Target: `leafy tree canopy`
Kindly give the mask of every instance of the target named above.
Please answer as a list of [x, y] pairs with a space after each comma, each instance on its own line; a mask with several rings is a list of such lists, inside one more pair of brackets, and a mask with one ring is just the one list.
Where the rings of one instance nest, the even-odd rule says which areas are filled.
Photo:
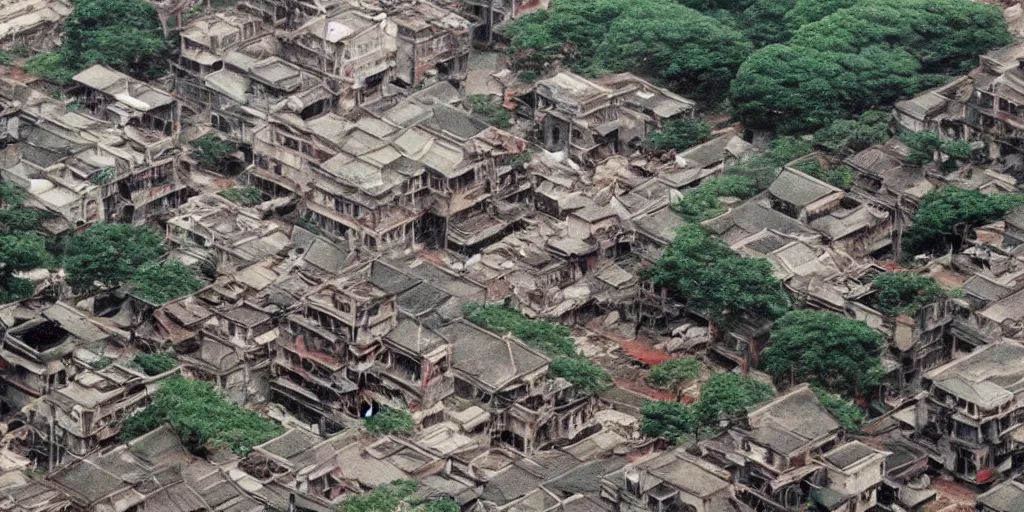
[[200, 137], [190, 142], [190, 144], [194, 149], [190, 154], [201, 165], [207, 168], [220, 171], [224, 169], [231, 155], [237, 151], [238, 147], [235, 143], [221, 139], [215, 135], [208, 134]]
[[22, 232], [8, 235], [0, 235], [0, 303], [13, 302], [30, 296], [34, 291], [31, 281], [15, 277], [13, 273], [25, 271], [47, 266], [51, 263], [51, 258], [46, 249], [46, 239], [38, 233], [32, 232]]
[[709, 123], [700, 119], [692, 118], [672, 120], [665, 123], [662, 129], [655, 131], [649, 136], [648, 145], [652, 148], [658, 150], [683, 150], [702, 143], [710, 139], [712, 129]]
[[1024, 205], [1024, 194], [987, 194], [974, 190], [966, 190], [953, 187], [945, 187], [930, 192], [923, 198], [912, 225], [903, 232], [902, 248], [907, 255], [914, 255], [928, 253], [943, 253], [951, 248], [958, 249], [962, 243], [962, 237], [967, 236], [972, 228], [998, 220], [1015, 208]]
[[675, 442], [685, 435], [696, 432], [699, 427], [696, 410], [691, 406], [678, 402], [653, 400], [644, 402], [641, 408], [641, 434], [650, 437], [663, 437]]
[[417, 496], [416, 491], [420, 490], [420, 482], [413, 480], [395, 480], [388, 484], [384, 484], [365, 494], [348, 498], [342, 501], [338, 509], [339, 512], [395, 512], [403, 504], [408, 504], [410, 512], [459, 512], [461, 507], [451, 498], [436, 499], [427, 501]]
[[873, 384], [872, 380], [880, 367], [881, 335], [862, 321], [846, 318], [830, 312], [807, 310], [797, 310], [786, 314], [776, 321], [771, 336], [771, 346], [762, 352], [762, 368], [778, 382], [810, 382], [815, 383], [830, 391], [854, 395], [864, 387]]
[[73, 0], [73, 10], [66, 23], [63, 44], [57, 51], [35, 57], [26, 64], [26, 69], [59, 83], [69, 82], [74, 74], [95, 64], [103, 64], [139, 78], [151, 77], [162, 66], [170, 47], [164, 37], [155, 8], [143, 0]]
[[690, 358], [677, 358], [652, 367], [647, 376], [647, 381], [650, 385], [661, 388], [672, 390], [676, 396], [676, 401], [680, 401], [681, 397], [683, 386], [701, 375], [701, 365], [696, 359]]
[[149, 228], [120, 224], [95, 224], [85, 231], [70, 238], [67, 245], [64, 265], [68, 275], [67, 281], [75, 288], [89, 290], [94, 289], [97, 283], [105, 287], [115, 287], [130, 281], [137, 271], [143, 264], [154, 261], [165, 252], [161, 235]]
[[714, 375], [701, 385], [701, 400], [695, 405], [700, 425], [713, 426], [722, 418], [733, 418], [744, 415], [748, 408], [771, 399], [774, 395], [772, 387], [760, 381], [733, 373], [720, 373]]
[[579, 390], [591, 394], [597, 394], [613, 386], [613, 382], [610, 375], [605, 369], [580, 356], [575, 357], [559, 357], [552, 360], [549, 366], [549, 373], [554, 377], [563, 378]]
[[192, 294], [202, 288], [204, 284], [196, 275], [193, 270], [179, 261], [150, 262], [145, 263], [134, 272], [130, 281], [131, 288], [134, 295], [152, 304], [162, 304], [178, 298]]
[[646, 401], [641, 408], [641, 432], [648, 437], [662, 437], [676, 442], [686, 434], [698, 434], [701, 428], [714, 428], [720, 420], [734, 418], [744, 415], [748, 408], [771, 399], [774, 394], [770, 385], [733, 373], [714, 374], [710, 379], [701, 385], [701, 400], [693, 405], [687, 405], [680, 402], [658, 401]]
[[932, 277], [912, 272], [886, 272], [876, 276], [871, 285], [876, 292], [875, 308], [886, 315], [895, 316], [906, 314], [912, 315], [922, 306], [930, 304], [947, 296], [946, 292]]
[[724, 25], [714, 18], [672, 1], [656, 0], [629, 1], [625, 0], [555, 0], [548, 10], [529, 14], [518, 19], [509, 27], [510, 48], [516, 68], [540, 70], [550, 62], [562, 60], [571, 65], [576, 72], [595, 74], [606, 70], [619, 72], [628, 71], [659, 80], [669, 86], [687, 92], [720, 95], [742, 61], [751, 50], [751, 46], [738, 30]]
[[364, 421], [365, 427], [368, 432], [377, 435], [410, 435], [415, 429], [415, 422], [411, 415], [408, 411], [384, 407], [374, 415]]
[[789, 298], [774, 275], [773, 268], [767, 260], [756, 258], [744, 258], [733, 252], [721, 241], [711, 236], [699, 225], [689, 224], [679, 230], [675, 239], [662, 252], [662, 256], [644, 275], [656, 285], [666, 288], [686, 301], [687, 307], [706, 315], [715, 322], [727, 324], [746, 315], [767, 319], [777, 318], [787, 311], [790, 305]]
[[490, 124], [502, 129], [507, 129], [511, 128], [511, 115], [507, 109], [491, 100], [489, 96], [485, 95], [470, 95], [465, 98], [471, 108], [473, 113], [480, 116]]
[[914, 166], [921, 166], [933, 161], [941, 154], [945, 154], [948, 158], [942, 160], [939, 168], [944, 174], [957, 169], [959, 161], [968, 161], [974, 151], [969, 143], [961, 140], [944, 140], [933, 132], [907, 132], [901, 135], [901, 140], [912, 150], [904, 160], [906, 164]]
[[965, 72], [974, 65], [979, 54], [1012, 41], [1000, 12], [995, 7], [963, 0], [844, 0], [820, 2], [810, 0], [798, 3], [786, 16], [792, 26], [801, 26], [785, 44], [767, 46], [753, 53], [742, 65], [732, 83], [730, 97], [736, 113], [748, 126], [790, 133], [805, 132], [827, 126], [834, 121], [876, 106], [883, 107], [898, 99], [939, 83], [948, 75]]
[[729, 175], [710, 180], [689, 191], [677, 203], [673, 205], [673, 209], [689, 222], [700, 222], [720, 215], [726, 211], [719, 198], [724, 197], [736, 197], [742, 199], [746, 199], [755, 195], [758, 191], [755, 180], [745, 176], [735, 175]]
[[877, 110], [870, 110], [860, 115], [858, 119], [846, 119], [835, 121], [815, 133], [813, 140], [815, 146], [830, 154], [840, 157], [844, 157], [848, 154], [861, 151], [873, 145], [882, 143], [889, 139], [888, 127], [891, 116], [889, 112]]
[[163, 381], [150, 404], [144, 409], [126, 419], [121, 432], [122, 441], [129, 441], [166, 423], [177, 433], [186, 447], [194, 453], [201, 453], [212, 447], [226, 448], [239, 455], [246, 455], [255, 447], [285, 432], [279, 424], [254, 412], [243, 409], [228, 400], [209, 383], [173, 376]]

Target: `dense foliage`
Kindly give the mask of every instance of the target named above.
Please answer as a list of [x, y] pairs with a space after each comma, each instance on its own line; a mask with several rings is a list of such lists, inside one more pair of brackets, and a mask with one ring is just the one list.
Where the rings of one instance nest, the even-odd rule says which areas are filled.
[[[964, 72], [974, 66], [979, 54], [1012, 41], [1000, 12], [996, 7], [962, 0], [859, 0], [840, 4], [843, 8], [801, 26], [785, 44], [769, 45], [753, 53], [741, 66], [731, 86], [730, 97], [736, 113], [747, 126], [789, 133], [807, 132], [826, 126], [833, 121], [876, 107], [887, 106], [897, 99], [938, 84], [951, 74]], [[804, 2], [807, 22], [817, 17], [807, 6]], [[798, 23], [803, 21], [795, 14], [791, 18]]]
[[61, 47], [53, 52], [36, 56], [26, 63], [25, 70], [58, 83], [68, 83], [75, 74], [95, 64], [103, 64], [139, 78], [151, 78], [162, 73], [170, 46], [164, 38], [155, 7], [143, 0], [73, 0], [73, 13], [66, 20], [64, 37]]
[[701, 364], [694, 358], [677, 358], [652, 367], [648, 373], [647, 382], [653, 386], [671, 390], [675, 395], [677, 401], [681, 400], [683, 387], [701, 374]]
[[889, 137], [889, 123], [892, 116], [888, 111], [870, 110], [860, 115], [858, 119], [843, 119], [835, 121], [815, 133], [813, 138], [814, 146], [830, 154], [845, 158], [847, 154], [861, 151], [873, 145], [885, 142]]
[[969, 143], [961, 140], [944, 140], [935, 133], [931, 132], [905, 132], [900, 139], [912, 150], [904, 159], [905, 163], [912, 166], [921, 166], [936, 160], [940, 160], [939, 168], [944, 174], [957, 169], [958, 163], [970, 160], [973, 149]]
[[133, 295], [150, 303], [158, 305], [194, 293], [203, 287], [204, 283], [198, 278], [193, 270], [179, 261], [173, 260], [160, 262], [149, 262], [144, 264], [135, 271], [131, 277], [130, 284]]
[[151, 354], [143, 353], [138, 354], [127, 364], [140, 370], [148, 376], [153, 376], [162, 374], [178, 366], [178, 362], [173, 352], [166, 353], [155, 353]]
[[53, 260], [47, 251], [46, 240], [40, 233], [34, 231], [40, 218], [39, 212], [22, 206], [24, 198], [23, 192], [16, 186], [8, 182], [0, 181], [0, 304], [20, 300], [31, 295], [34, 287], [30, 281], [13, 276], [15, 273], [31, 270], [49, 265]]
[[641, 432], [648, 437], [663, 437], [676, 443], [685, 434], [699, 435], [702, 428], [715, 428], [720, 421], [734, 419], [745, 414], [748, 408], [771, 399], [774, 394], [770, 385], [733, 373], [723, 373], [714, 375], [701, 385], [701, 400], [691, 406], [680, 402], [658, 401], [646, 401], [641, 408]]
[[876, 276], [871, 285], [876, 292], [874, 307], [879, 311], [890, 316], [897, 316], [903, 314], [913, 315], [922, 306], [930, 304], [947, 296], [946, 292], [932, 277], [912, 272], [886, 272]]
[[680, 229], [672, 243], [663, 249], [661, 258], [643, 275], [657, 286], [665, 288], [686, 302], [688, 308], [703, 314], [720, 324], [728, 324], [746, 315], [764, 319], [774, 319], [785, 313], [790, 305], [789, 299], [778, 280], [774, 276], [774, 269], [767, 260], [756, 258], [744, 258], [733, 252], [721, 241], [711, 236], [698, 225], [690, 224]]
[[837, 165], [833, 167], [827, 167], [816, 161], [807, 161], [794, 166], [799, 170], [815, 178], [830, 184], [838, 188], [849, 191], [853, 184], [854, 178], [852, 169], [845, 165]]
[[174, 376], [163, 381], [152, 402], [144, 409], [126, 419], [121, 432], [121, 440], [131, 440], [164, 424], [169, 424], [189, 450], [195, 453], [201, 453], [213, 447], [226, 448], [239, 455], [245, 455], [255, 447], [285, 432], [280, 425], [254, 412], [243, 409], [228, 401], [210, 383]]
[[928, 193], [922, 200], [912, 225], [904, 231], [902, 239], [902, 248], [908, 256], [927, 253], [938, 254], [953, 248], [958, 250], [965, 236], [975, 227], [998, 220], [1014, 208], [1024, 205], [1024, 194], [985, 194], [976, 190], [966, 190], [953, 187], [945, 187]]
[[883, 341], [881, 335], [862, 321], [848, 318], [826, 311], [798, 310], [786, 314], [776, 321], [771, 336], [771, 345], [761, 353], [762, 368], [779, 383], [812, 382], [830, 391], [853, 395], [865, 387], [873, 384], [881, 367], [880, 356]]
[[794, 137], [781, 137], [774, 140], [768, 148], [761, 153], [734, 164], [726, 169], [725, 176], [741, 176], [752, 180], [757, 191], [767, 189], [777, 176], [781, 168], [791, 161], [813, 152], [813, 142]]
[[746, 199], [755, 195], [758, 191], [755, 180], [745, 176], [735, 175], [729, 175], [710, 180], [693, 189], [689, 190], [680, 200], [673, 205], [673, 209], [689, 222], [700, 222], [720, 215], [726, 211], [719, 198], [724, 197], [735, 197], [741, 199]]
[[529, 345], [542, 351], [552, 358], [549, 368], [550, 376], [563, 378], [583, 392], [597, 393], [611, 387], [612, 379], [606, 370], [582, 357], [577, 352], [568, 327], [550, 322], [527, 319], [517, 311], [497, 305], [468, 304], [464, 310], [466, 318], [480, 327], [502, 335], [510, 333]]
[[665, 123], [662, 128], [651, 133], [648, 140], [648, 146], [657, 150], [683, 150], [702, 143], [710, 139], [712, 130], [709, 123], [700, 119], [692, 118], [672, 120]]
[[411, 415], [408, 411], [384, 407], [369, 418], [364, 420], [364, 425], [367, 431], [376, 435], [410, 435], [415, 429], [415, 422]]
[[137, 270], [144, 264], [155, 260], [165, 252], [161, 235], [149, 228], [120, 224], [96, 224], [83, 232], [71, 237], [67, 243], [64, 263], [68, 283], [78, 290], [92, 290], [98, 286], [115, 287], [130, 281]]
[[511, 113], [501, 105], [491, 101], [490, 97], [486, 95], [470, 95], [465, 98], [473, 113], [480, 117], [493, 126], [503, 129], [507, 129], [511, 128]]
[[459, 512], [461, 507], [451, 498], [425, 500], [415, 495], [416, 491], [420, 489], [420, 482], [413, 480], [395, 480], [388, 484], [381, 485], [370, 492], [359, 496], [354, 496], [343, 500], [338, 508], [339, 512], [396, 512], [404, 503], [409, 506], [409, 512]]
[[866, 419], [866, 415], [864, 411], [850, 400], [816, 387], [814, 390], [819, 401], [824, 408], [839, 422], [843, 429], [849, 432], [855, 432], [859, 431], [860, 427]]
[[226, 167], [231, 155], [238, 151], [238, 146], [234, 143], [220, 138], [215, 135], [208, 134], [191, 141], [190, 145], [195, 149], [189, 154], [201, 165], [209, 169], [217, 171], [223, 171]]
[[628, 71], [657, 80], [673, 88], [702, 97], [720, 97], [727, 88], [729, 81], [752, 47], [740, 31], [686, 6], [667, 0], [597, 0], [554, 0], [549, 9], [527, 14], [509, 25], [510, 50], [517, 68], [542, 72], [551, 62], [562, 61], [579, 73], [596, 74], [606, 71], [620, 72]]

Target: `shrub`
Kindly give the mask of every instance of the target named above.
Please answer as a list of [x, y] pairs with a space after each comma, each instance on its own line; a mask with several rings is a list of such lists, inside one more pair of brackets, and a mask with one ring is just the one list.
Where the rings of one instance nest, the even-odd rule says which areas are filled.
[[178, 366], [178, 361], [173, 353], [156, 353], [152, 354], [140, 353], [135, 356], [129, 363], [131, 366], [140, 370], [148, 376], [153, 376], [162, 374]]
[[143, 410], [127, 418], [121, 431], [121, 439], [126, 442], [167, 423], [177, 433], [186, 447], [194, 453], [201, 454], [211, 447], [221, 447], [243, 456], [249, 453], [253, 447], [263, 443], [283, 433], [284, 429], [277, 423], [228, 401], [208, 383], [176, 376], [163, 381], [150, 404]]
[[491, 101], [490, 97], [486, 95], [469, 95], [466, 99], [471, 108], [473, 113], [483, 118], [490, 124], [502, 129], [507, 129], [511, 128], [511, 116], [508, 110], [502, 106]]
[[912, 272], [888, 272], [877, 275], [873, 281], [872, 286], [876, 292], [874, 307], [886, 315], [893, 316], [904, 314], [913, 316], [920, 307], [934, 302], [947, 296], [945, 290], [931, 277]]
[[693, 119], [672, 120], [665, 123], [662, 129], [652, 132], [648, 140], [648, 144], [651, 148], [659, 150], [683, 150], [701, 144], [709, 139], [712, 131], [709, 123], [700, 119]]
[[238, 150], [238, 146], [232, 142], [224, 140], [214, 135], [207, 134], [192, 141], [189, 143], [196, 149], [190, 153], [202, 166], [210, 169], [219, 171], [223, 170], [229, 157]]
[[375, 414], [369, 418], [365, 419], [364, 423], [367, 431], [376, 435], [410, 435], [415, 429], [415, 422], [409, 412], [407, 411], [384, 407]]

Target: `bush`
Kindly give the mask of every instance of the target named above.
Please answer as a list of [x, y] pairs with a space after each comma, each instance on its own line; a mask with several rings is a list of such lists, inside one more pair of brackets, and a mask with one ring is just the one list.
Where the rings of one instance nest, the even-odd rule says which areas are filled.
[[757, 191], [766, 190], [774, 180], [784, 165], [798, 158], [805, 156], [813, 151], [813, 144], [809, 141], [794, 137], [780, 137], [773, 141], [767, 150], [737, 163], [726, 169], [725, 176], [742, 176], [752, 180]]
[[208, 383], [176, 376], [162, 382], [151, 403], [144, 409], [126, 419], [120, 433], [122, 441], [128, 441], [168, 423], [179, 436], [186, 447], [194, 453], [201, 454], [212, 447], [226, 448], [241, 456], [248, 454], [253, 447], [266, 442], [285, 431], [279, 424], [228, 401]]
[[605, 369], [594, 363], [581, 357], [557, 357], [550, 362], [549, 369], [550, 376], [563, 378], [579, 390], [591, 394], [597, 394], [613, 386], [611, 376]]
[[683, 150], [697, 145], [709, 140], [712, 132], [710, 124], [700, 119], [680, 119], [666, 122], [662, 129], [652, 132], [648, 140], [648, 145], [652, 148], [658, 150]]
[[73, 76], [80, 70], [67, 65], [62, 55], [58, 50], [52, 52], [40, 54], [26, 60], [22, 67], [28, 73], [39, 77], [51, 82], [59, 84], [71, 84]]
[[846, 119], [836, 121], [818, 131], [814, 135], [814, 145], [837, 157], [844, 157], [848, 154], [864, 150], [873, 145], [882, 143], [889, 139], [888, 127], [891, 115], [888, 111], [869, 110], [854, 120]]
[[339, 508], [339, 512], [394, 512], [404, 502], [408, 502], [420, 485], [416, 480], [395, 480], [388, 484], [382, 485], [368, 493], [360, 496], [353, 496], [342, 501]]
[[155, 305], [160, 305], [175, 299], [189, 295], [201, 289], [204, 285], [191, 268], [176, 260], [160, 262], [149, 262], [142, 265], [132, 276], [129, 283], [133, 295]]
[[859, 407], [855, 405], [852, 401], [831, 393], [819, 388], [813, 388], [820, 403], [839, 422], [842, 428], [848, 432], [858, 432], [866, 417], [865, 412]]
[[469, 95], [466, 99], [470, 106], [473, 113], [483, 118], [490, 124], [502, 129], [507, 129], [511, 128], [511, 116], [508, 110], [502, 106], [491, 101], [490, 97], [486, 95]]
[[689, 222], [697, 223], [723, 214], [727, 210], [721, 205], [720, 197], [736, 197], [742, 199], [750, 198], [758, 192], [755, 181], [745, 176], [729, 175], [710, 180], [685, 194], [682, 199], [673, 205], [673, 209]]
[[99, 359], [91, 364], [92, 368], [96, 370], [101, 370], [110, 366], [114, 361], [112, 358], [105, 356]]
[[192, 141], [189, 144], [196, 149], [191, 152], [191, 156], [197, 160], [201, 165], [212, 170], [221, 171], [225, 168], [227, 162], [232, 154], [238, 151], [238, 147], [235, 143], [224, 140], [214, 135], [207, 134]]
[[365, 419], [364, 423], [367, 431], [376, 435], [410, 435], [415, 429], [415, 422], [408, 411], [393, 409], [387, 407], [383, 407], [375, 414], [369, 418]]
[[178, 361], [173, 353], [156, 353], [152, 354], [140, 353], [135, 356], [128, 364], [133, 367], [140, 370], [148, 376], [153, 376], [162, 374], [178, 366]]
[[872, 286], [876, 293], [874, 305], [880, 312], [893, 317], [905, 314], [913, 316], [921, 306], [930, 304], [947, 296], [946, 292], [932, 277], [910, 272], [888, 272], [877, 275], [873, 281]]
[[847, 191], [852, 187], [854, 179], [852, 171], [847, 165], [839, 165], [833, 168], [826, 168], [816, 161], [807, 161], [796, 166], [797, 169], [815, 178]]

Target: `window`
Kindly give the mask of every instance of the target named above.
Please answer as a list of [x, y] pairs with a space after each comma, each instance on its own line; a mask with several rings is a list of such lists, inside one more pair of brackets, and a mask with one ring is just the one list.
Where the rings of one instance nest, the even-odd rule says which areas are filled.
[[627, 492], [639, 497], [641, 494], [639, 479], [639, 473], [625, 473], [625, 481]]

